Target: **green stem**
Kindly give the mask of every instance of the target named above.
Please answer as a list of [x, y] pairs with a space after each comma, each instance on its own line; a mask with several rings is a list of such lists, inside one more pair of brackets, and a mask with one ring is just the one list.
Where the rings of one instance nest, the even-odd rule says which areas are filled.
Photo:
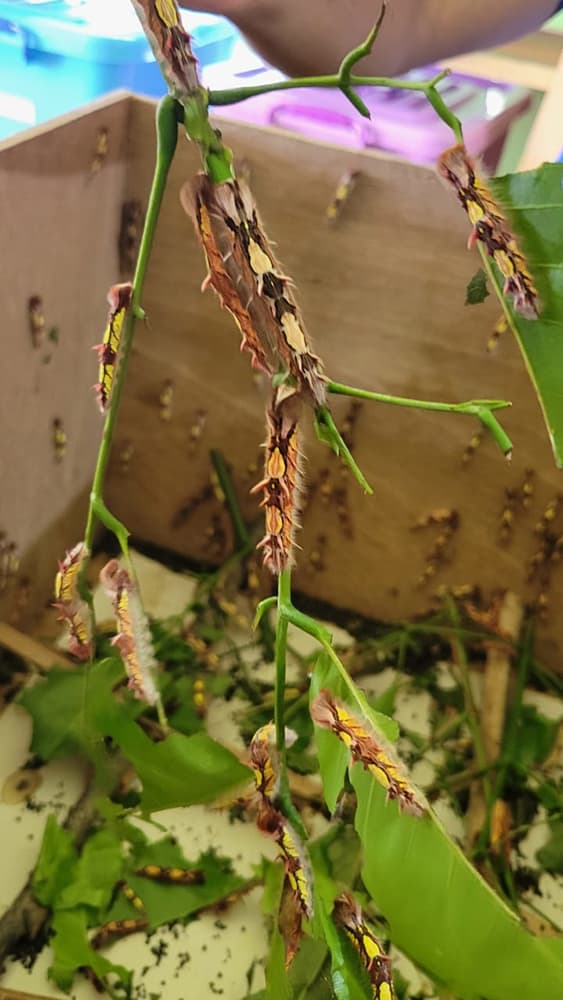
[[[343, 82], [346, 90], [355, 87], [364, 86], [416, 91], [423, 92], [436, 113], [453, 132], [457, 142], [463, 142], [462, 127], [460, 121], [447, 107], [437, 89], [437, 85], [448, 75], [449, 71], [444, 69], [429, 81], [417, 82], [386, 77], [350, 75], [344, 82], [340, 73], [319, 76], [295, 78], [272, 83], [225, 90], [209, 90], [208, 95], [208, 104], [214, 106], [222, 106], [241, 102], [255, 96], [272, 92], [313, 87], [320, 88], [342, 88]], [[361, 114], [366, 112], [359, 108]]]
[[510, 401], [502, 400], [472, 400], [459, 403], [447, 403], [439, 401], [422, 400], [369, 391], [338, 383], [330, 380], [327, 384], [328, 391], [333, 394], [342, 395], [410, 408], [442, 412], [458, 413], [476, 417], [491, 434], [505, 455], [509, 456], [512, 451], [512, 442], [498, 421], [493, 414], [493, 410], [506, 408], [512, 405]]
[[[471, 688], [467, 658], [464, 644], [461, 640], [458, 633], [454, 633], [451, 639], [452, 648], [458, 668], [459, 680], [464, 696], [464, 705], [468, 724], [473, 740], [475, 758], [479, 769], [483, 774], [483, 790], [488, 808], [491, 802], [491, 787], [489, 779], [486, 775], [489, 765], [482, 736], [478, 713]], [[450, 606], [450, 614], [454, 625], [459, 626], [458, 608], [451, 601]]]
[[107, 512], [102, 500], [103, 488], [120, 401], [133, 341], [136, 319], [142, 314], [141, 301], [149, 258], [169, 170], [176, 147], [178, 133], [176, 103], [171, 97], [165, 96], [159, 105], [156, 118], [157, 132], [157, 152], [155, 169], [133, 282], [132, 300], [124, 322], [119, 360], [106, 416], [93, 480], [84, 539], [88, 551], [92, 550], [96, 520], [102, 510]]
[[351, 452], [339, 431], [328, 405], [321, 405], [315, 411], [315, 428], [318, 438], [332, 448], [336, 455], [340, 457], [351, 470], [356, 480], [367, 495], [373, 495], [373, 491], [356, 462]]
[[211, 449], [210, 454], [211, 461], [220, 487], [223, 493], [233, 528], [236, 551], [250, 552], [251, 542], [247, 527], [241, 513], [231, 477], [222, 453], [216, 449]]
[[275, 644], [275, 692], [274, 715], [276, 734], [276, 746], [280, 762], [281, 771], [285, 773], [286, 765], [285, 722], [284, 717], [286, 672], [286, 652], [288, 625], [288, 621], [282, 610], [291, 603], [291, 571], [288, 567], [278, 577], [278, 615]]

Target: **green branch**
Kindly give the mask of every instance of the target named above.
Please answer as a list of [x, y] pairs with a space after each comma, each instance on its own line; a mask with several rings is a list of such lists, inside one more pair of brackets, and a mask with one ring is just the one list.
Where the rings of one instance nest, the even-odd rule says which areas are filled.
[[149, 258], [170, 166], [176, 149], [178, 129], [176, 103], [169, 95], [160, 102], [156, 115], [157, 143], [156, 164], [134, 277], [131, 304], [124, 321], [119, 359], [103, 429], [92, 486], [84, 539], [87, 550], [91, 553], [96, 522], [100, 520], [115, 533], [123, 551], [127, 552], [127, 530], [112, 516], [103, 503], [103, 489], [119, 407], [133, 341], [136, 320], [143, 315], [141, 301]]
[[[439, 117], [452, 131], [458, 144], [463, 141], [462, 126], [459, 120], [447, 106], [437, 89], [437, 85], [449, 74], [449, 70], [444, 70], [428, 81], [418, 81], [398, 80], [393, 78], [373, 76], [349, 76], [349, 87], [378, 87], [401, 90], [417, 91], [423, 93]], [[315, 88], [342, 89], [341, 75], [337, 74], [297, 78], [265, 84], [225, 90], [209, 90], [208, 95], [208, 105], [219, 107], [241, 102], [253, 97], [268, 93], [293, 89]], [[365, 117], [370, 117], [368, 110], [362, 102], [365, 111], [358, 109]]]
[[459, 403], [447, 403], [438, 401], [422, 400], [374, 392], [353, 387], [330, 381], [326, 384], [328, 391], [333, 394], [342, 395], [410, 408], [442, 412], [458, 413], [476, 417], [493, 437], [505, 456], [510, 457], [513, 447], [510, 439], [497, 419], [493, 415], [494, 410], [507, 408], [512, 405], [510, 401], [502, 400], [472, 400]]

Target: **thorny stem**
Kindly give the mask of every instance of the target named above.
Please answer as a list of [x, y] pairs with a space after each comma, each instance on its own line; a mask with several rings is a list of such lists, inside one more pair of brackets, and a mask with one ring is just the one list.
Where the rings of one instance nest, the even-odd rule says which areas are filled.
[[[437, 89], [437, 85], [449, 74], [449, 70], [444, 70], [428, 81], [416, 81], [400, 80], [387, 77], [361, 76], [349, 76], [349, 87], [380, 87], [416, 91], [422, 92], [442, 120], [453, 132], [457, 142], [463, 142], [461, 122], [448, 108]], [[225, 90], [209, 90], [208, 95], [209, 106], [224, 106], [246, 100], [252, 97], [271, 92], [312, 87], [332, 89], [341, 89], [341, 78], [339, 74], [296, 78], [265, 84]]]
[[157, 152], [155, 169], [133, 282], [132, 300], [124, 322], [119, 360], [104, 425], [92, 487], [84, 539], [87, 550], [91, 552], [96, 521], [101, 520], [114, 530], [118, 524], [120, 529], [116, 533], [122, 549], [127, 536], [126, 530], [118, 521], [112, 527], [107, 520], [112, 517], [102, 501], [103, 489], [119, 407], [133, 341], [136, 319], [142, 315], [141, 302], [144, 284], [149, 258], [169, 170], [176, 147], [178, 133], [176, 103], [169, 95], [162, 99], [157, 110], [156, 122], [157, 132]]
[[505, 456], [509, 457], [512, 451], [512, 442], [493, 414], [492, 410], [508, 408], [512, 405], [510, 401], [502, 400], [474, 400], [458, 403], [447, 403], [439, 401], [421, 400], [364, 390], [338, 383], [330, 380], [327, 384], [328, 391], [333, 394], [342, 395], [410, 408], [415, 408], [424, 410], [465, 414], [476, 417], [491, 434]]

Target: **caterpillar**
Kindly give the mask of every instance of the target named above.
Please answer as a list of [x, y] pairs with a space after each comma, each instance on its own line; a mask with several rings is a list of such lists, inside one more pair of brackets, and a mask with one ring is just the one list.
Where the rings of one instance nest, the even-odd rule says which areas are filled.
[[106, 160], [109, 149], [109, 131], [107, 127], [103, 126], [97, 131], [94, 156], [91, 165], [91, 173], [96, 174], [100, 172]]
[[274, 808], [267, 799], [263, 799], [257, 822], [258, 828], [267, 835], [273, 838], [278, 847], [280, 857], [284, 864], [289, 885], [301, 909], [304, 916], [310, 919], [313, 914], [312, 885], [312, 874], [305, 848], [293, 827], [283, 814]]
[[100, 581], [112, 601], [119, 631], [111, 642], [119, 648], [129, 680], [128, 687], [134, 691], [135, 695], [150, 705], [155, 705], [159, 696], [153, 677], [157, 667], [149, 626], [137, 588], [126, 569], [120, 566], [117, 560], [111, 559], [100, 572]]
[[136, 870], [135, 874], [142, 877], [166, 883], [181, 885], [198, 885], [205, 883], [205, 873], [200, 869], [187, 869], [176, 867], [163, 867], [152, 864], [148, 864]]
[[337, 925], [341, 926], [352, 942], [368, 975], [372, 988], [372, 995], [375, 1000], [394, 1000], [395, 995], [391, 975], [390, 958], [384, 951], [380, 943], [364, 920], [361, 908], [350, 894], [344, 893], [335, 900], [333, 912], [334, 919]]
[[396, 800], [401, 810], [418, 817], [422, 816], [425, 811], [425, 805], [402, 773], [398, 762], [393, 757], [391, 749], [385, 745], [382, 738], [369, 731], [368, 725], [354, 716], [346, 707], [335, 700], [329, 691], [323, 689], [313, 701], [310, 709], [312, 718], [316, 725], [332, 731], [344, 744], [348, 749], [354, 762], [359, 762], [386, 789], [388, 799]]
[[347, 170], [339, 181], [333, 198], [329, 204], [326, 213], [327, 220], [331, 223], [335, 222], [339, 217], [345, 205], [348, 201], [355, 187], [360, 172], [356, 170]]
[[55, 579], [54, 592], [55, 600], [54, 605], [61, 613], [59, 620], [66, 623], [70, 635], [69, 650], [77, 659], [86, 660], [91, 657], [93, 648], [92, 626], [91, 613], [87, 603], [81, 597], [78, 588], [78, 578], [85, 561], [89, 558], [89, 553], [84, 543], [80, 542], [67, 552], [63, 560], [59, 564], [59, 568]]
[[94, 949], [99, 949], [109, 942], [113, 938], [124, 937], [142, 930], [145, 930], [148, 926], [148, 920], [144, 918], [129, 918], [121, 920], [113, 920], [108, 922], [101, 926], [92, 938], [91, 944]]
[[167, 422], [171, 420], [173, 407], [174, 395], [174, 382], [170, 379], [166, 379], [163, 384], [159, 396], [160, 419]]
[[40, 295], [32, 295], [28, 301], [28, 314], [30, 331], [34, 348], [38, 348], [42, 346], [45, 340], [46, 332], [46, 322], [43, 309], [43, 303]]
[[[279, 782], [277, 753], [275, 746], [275, 729], [273, 723], [268, 723], [256, 732], [250, 744], [250, 758], [257, 791], [260, 797], [260, 804], [257, 821], [258, 829], [275, 840], [285, 867], [288, 882], [303, 915], [310, 918], [313, 912], [312, 893], [312, 877], [306, 851], [297, 834], [287, 819], [272, 803], [278, 791]], [[286, 744], [290, 746], [296, 740], [296, 734], [291, 730], [285, 729]]]
[[264, 565], [273, 573], [278, 575], [293, 562], [295, 529], [298, 525], [298, 506], [301, 480], [298, 429], [298, 409], [287, 400], [281, 405], [272, 404], [267, 411], [268, 435], [266, 446], [264, 478], [250, 490], [251, 494], [262, 490], [264, 495], [261, 505], [265, 510], [265, 534], [257, 547], [264, 551]]
[[438, 173], [452, 187], [465, 210], [473, 227], [468, 243], [470, 249], [478, 240], [483, 245], [488, 255], [493, 258], [505, 280], [503, 294], [512, 296], [514, 309], [527, 319], [536, 319], [539, 314], [538, 294], [529, 271], [525, 258], [509, 225], [493, 194], [478, 174], [474, 163], [462, 143], [443, 151], [438, 161]]
[[[260, 221], [252, 194], [244, 181], [231, 180], [215, 185], [202, 173], [182, 187], [181, 202], [186, 212], [192, 218], [207, 260], [208, 276], [203, 286], [211, 285], [235, 319], [242, 333], [242, 348], [251, 352], [253, 366], [272, 376], [282, 369], [286, 369], [295, 381], [292, 391], [304, 394], [315, 405], [323, 405], [326, 398], [326, 383], [320, 360], [312, 351], [299, 309], [291, 291], [291, 281], [281, 270]], [[285, 394], [291, 394], [289, 384]]]
[[145, 912], [145, 907], [143, 902], [134, 889], [126, 882], [121, 882], [119, 885], [120, 890], [124, 896], [138, 912]]
[[173, 96], [180, 101], [196, 94], [200, 89], [196, 68], [197, 62], [191, 51], [189, 36], [183, 27], [175, 0], [133, 0], [133, 5], [144, 29], [154, 54]]
[[99, 365], [99, 382], [95, 385], [100, 411], [105, 414], [108, 405], [114, 380], [125, 315], [131, 304], [132, 286], [130, 282], [113, 285], [108, 292], [107, 299], [110, 307], [107, 324], [101, 344], [95, 346], [94, 350], [98, 351]]
[[65, 458], [67, 443], [67, 435], [63, 425], [63, 421], [59, 418], [54, 418], [52, 423], [53, 445], [54, 454], [56, 462], [60, 462]]

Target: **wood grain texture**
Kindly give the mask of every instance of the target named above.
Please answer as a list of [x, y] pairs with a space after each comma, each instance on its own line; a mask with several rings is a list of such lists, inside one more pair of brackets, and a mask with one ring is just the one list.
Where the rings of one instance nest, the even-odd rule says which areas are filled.
[[[509, 466], [489, 439], [465, 468], [460, 458], [477, 425], [469, 418], [364, 404], [357, 427], [355, 453], [375, 491], [373, 499], [363, 496], [350, 477], [343, 478], [334, 456], [316, 442], [308, 419], [305, 470], [310, 482], [326, 467], [337, 487], [346, 486], [354, 538], [343, 534], [334, 504], [325, 505], [316, 493], [304, 514], [296, 584], [301, 590], [353, 612], [391, 619], [425, 611], [438, 584], [479, 583], [487, 593], [508, 586], [527, 602], [536, 595], [527, 581], [527, 562], [538, 546], [532, 528], [560, 485], [537, 403], [515, 344], [506, 336], [492, 357], [485, 349], [498, 309], [491, 297], [480, 307], [465, 307], [465, 286], [479, 264], [477, 256], [466, 251], [467, 226], [459, 206], [430, 170], [368, 152], [343, 150], [274, 131], [225, 122], [221, 127], [238, 160], [246, 160], [265, 225], [288, 272], [295, 278], [307, 326], [331, 378], [386, 392], [447, 400], [505, 397], [515, 402], [503, 420], [516, 446]], [[0, 151], [0, 193], [8, 207], [2, 230], [5, 290], [2, 298], [12, 381], [0, 400], [5, 477], [0, 504], [0, 526], [36, 559], [27, 570], [45, 601], [58, 553], [78, 539], [100, 429], [90, 389], [96, 375], [90, 349], [104, 327], [106, 290], [118, 274], [116, 248], [121, 202], [135, 197], [146, 203], [154, 156], [154, 105], [149, 101], [121, 99]], [[264, 435], [265, 387], [258, 385], [240, 348], [238, 331], [211, 291], [199, 292], [205, 273], [204, 257], [177, 197], [182, 183], [199, 168], [196, 149], [181, 137], [158, 229], [144, 299], [149, 322], [138, 328], [106, 494], [107, 503], [137, 537], [197, 559], [213, 558], [205, 532], [218, 508], [212, 499], [178, 526], [175, 516], [189, 498], [202, 494], [209, 482], [209, 448], [220, 448], [231, 464], [243, 511], [261, 529], [256, 500], [247, 493], [261, 473], [247, 468], [257, 461]], [[424, 590], [415, 586], [438, 530], [411, 531], [415, 520], [438, 506], [458, 509], [461, 519], [450, 560]], [[47, 320], [62, 329], [56, 359], [46, 366], [30, 345], [25, 304], [33, 293], [43, 294]], [[497, 535], [505, 488], [518, 488], [528, 467], [536, 471], [536, 489], [529, 509], [517, 512], [511, 544], [500, 548]], [[353, 194], [336, 225], [328, 227], [325, 210], [344, 171], [361, 171]], [[563, 624], [553, 609], [540, 633], [540, 655], [557, 667], [563, 639]], [[110, 155], [101, 173], [90, 179], [89, 171], [96, 130], [102, 123], [110, 127]], [[50, 421], [61, 415], [69, 434], [68, 456], [58, 467], [51, 456]], [[158, 397], [166, 379], [175, 382], [172, 420], [160, 420]], [[320, 536], [326, 536], [325, 571], [314, 571], [309, 560]], [[192, 452], [189, 433], [200, 409], [207, 413], [204, 431]], [[563, 569], [555, 569], [550, 603], [554, 610], [562, 593]], [[119, 455], [126, 442], [135, 446], [127, 475], [122, 474]], [[342, 421], [349, 401], [335, 399], [334, 413]]]
[[[20, 578], [29, 582], [12, 588], [0, 603], [0, 612], [22, 628], [50, 598], [59, 557], [82, 536], [89, 487], [102, 424], [92, 387], [97, 378], [96, 359], [90, 347], [100, 340], [107, 314], [105, 296], [117, 273], [117, 246], [120, 206], [124, 196], [129, 109], [129, 99], [122, 96], [103, 102], [92, 110], [65, 116], [61, 124], [51, 123], [0, 144], [0, 202], [3, 211], [0, 232], [0, 286], [4, 379], [0, 402], [2, 488], [0, 494], [0, 526], [23, 554]], [[46, 339], [42, 348], [33, 348], [26, 305], [31, 295], [41, 296], [47, 329], [58, 328], [58, 344]], [[109, 129], [109, 153], [99, 173], [90, 173], [99, 127]], [[52, 423], [55, 418], [61, 419], [68, 439], [66, 454], [59, 464], [54, 457]]]

